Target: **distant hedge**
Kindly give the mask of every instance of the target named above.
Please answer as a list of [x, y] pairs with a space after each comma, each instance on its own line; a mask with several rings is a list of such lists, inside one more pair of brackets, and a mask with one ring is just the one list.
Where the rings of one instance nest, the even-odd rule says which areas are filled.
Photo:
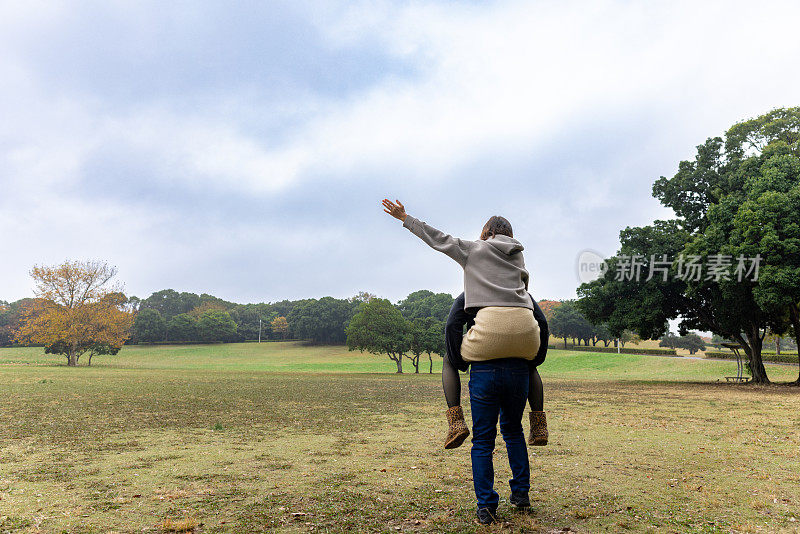
[[[652, 355], [667, 356], [678, 356], [675, 349], [647, 348], [620, 348], [619, 352], [626, 354]], [[590, 352], [613, 353], [617, 353], [617, 348], [613, 347], [593, 347], [569, 345], [564, 349], [563, 345], [559, 346], [555, 345], [549, 345], [548, 349], [579, 351]]]
[[[778, 355], [773, 352], [762, 352], [762, 360], [767, 362], [780, 363], [797, 363], [798, 359], [797, 354], [786, 353]], [[733, 352], [729, 351], [724, 352], [714, 351], [706, 351], [704, 355], [708, 358], [715, 358], [720, 359], [735, 360], [735, 356]], [[745, 361], [747, 357], [744, 351], [740, 349], [740, 354]]]

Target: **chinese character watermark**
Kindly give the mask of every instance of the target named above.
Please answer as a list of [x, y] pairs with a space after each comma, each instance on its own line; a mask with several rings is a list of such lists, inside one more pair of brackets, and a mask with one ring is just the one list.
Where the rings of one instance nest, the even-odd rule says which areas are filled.
[[[758, 254], [752, 257], [713, 254], [706, 256], [681, 254], [674, 258], [669, 258], [667, 254], [646, 256], [637, 254], [632, 255], [618, 255], [614, 257], [614, 281], [649, 281], [653, 279], [666, 282], [670, 279], [693, 282], [708, 281], [720, 282], [725, 281], [758, 281], [762, 257]], [[609, 265], [598, 252], [585, 250], [579, 253], [576, 265], [577, 278], [583, 283], [588, 283], [604, 275], [609, 269]]]

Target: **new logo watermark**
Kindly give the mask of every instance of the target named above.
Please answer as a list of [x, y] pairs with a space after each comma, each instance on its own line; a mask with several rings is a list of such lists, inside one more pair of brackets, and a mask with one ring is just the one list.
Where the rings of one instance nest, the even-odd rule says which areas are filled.
[[579, 252], [576, 261], [576, 273], [578, 280], [582, 283], [589, 283], [599, 278], [608, 270], [608, 266], [600, 253], [594, 250], [587, 249]]

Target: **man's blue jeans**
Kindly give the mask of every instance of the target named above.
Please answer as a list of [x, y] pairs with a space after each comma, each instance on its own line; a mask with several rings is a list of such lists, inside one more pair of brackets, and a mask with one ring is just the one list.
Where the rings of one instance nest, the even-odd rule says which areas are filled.
[[530, 469], [526, 443], [522, 426], [522, 418], [528, 395], [529, 381], [529, 366], [526, 360], [512, 358], [479, 362], [472, 362], [470, 372], [469, 387], [473, 427], [473, 433], [471, 455], [474, 487], [479, 508], [496, 508], [500, 498], [493, 488], [494, 480], [493, 454], [497, 432], [498, 416], [502, 436], [506, 444], [509, 461], [513, 477], [510, 481], [511, 492], [527, 494], [530, 487]]

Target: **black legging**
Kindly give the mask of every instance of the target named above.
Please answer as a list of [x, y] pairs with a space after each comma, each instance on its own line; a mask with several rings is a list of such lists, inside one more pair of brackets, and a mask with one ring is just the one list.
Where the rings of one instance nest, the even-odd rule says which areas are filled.
[[[448, 408], [460, 405], [461, 401], [461, 385], [459, 370], [466, 371], [469, 364], [462, 359], [460, 351], [464, 326], [471, 327], [474, 323], [475, 314], [464, 309], [464, 292], [456, 298], [450, 311], [445, 331], [445, 337], [447, 353], [443, 363], [442, 378], [442, 384]], [[537, 368], [545, 359], [549, 340], [549, 328], [545, 317], [536, 301], [532, 299], [534, 307], [534, 316], [539, 324], [540, 332], [540, 347], [535, 359], [530, 362], [529, 403], [532, 411], [543, 411], [543, 384]]]

